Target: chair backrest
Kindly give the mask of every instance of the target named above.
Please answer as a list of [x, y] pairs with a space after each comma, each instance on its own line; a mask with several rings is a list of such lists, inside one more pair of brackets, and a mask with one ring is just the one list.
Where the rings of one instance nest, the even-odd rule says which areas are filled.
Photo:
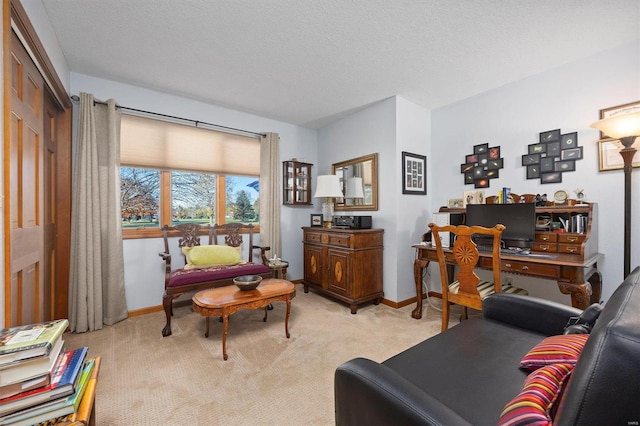
[[[473, 234], [493, 236], [492, 253], [492, 263], [494, 287], [494, 292], [499, 292], [501, 288], [500, 277], [500, 253], [501, 235], [506, 226], [499, 224], [492, 228], [488, 228], [480, 226], [453, 225], [439, 226], [430, 222], [429, 227], [433, 233], [434, 237], [441, 278], [443, 295], [447, 294], [449, 301], [478, 309], [482, 309], [482, 300], [477, 287], [481, 280], [474, 271], [480, 258], [477, 246], [472, 239]], [[450, 282], [447, 270], [446, 259], [453, 260], [459, 267], [456, 278], [460, 285], [456, 295], [449, 294], [449, 286]], [[439, 232], [449, 232], [455, 234], [455, 241], [450, 252], [445, 254]]]
[[224, 244], [233, 247], [241, 247], [243, 243], [243, 238], [242, 234], [243, 232], [247, 233], [249, 242], [248, 247], [248, 261], [253, 262], [253, 232], [254, 228], [253, 224], [231, 223], [226, 224], [215, 224], [209, 229], [211, 244], [219, 245], [219, 236], [224, 233]]
[[[167, 225], [163, 226], [162, 230], [164, 243], [165, 253], [170, 253], [169, 242], [169, 237], [177, 235], [178, 237], [178, 246], [181, 250], [184, 247], [192, 247], [201, 245], [200, 235], [205, 235], [208, 231], [209, 225], [203, 225], [196, 223], [182, 223], [171, 227]], [[212, 244], [210, 234], [208, 244]]]

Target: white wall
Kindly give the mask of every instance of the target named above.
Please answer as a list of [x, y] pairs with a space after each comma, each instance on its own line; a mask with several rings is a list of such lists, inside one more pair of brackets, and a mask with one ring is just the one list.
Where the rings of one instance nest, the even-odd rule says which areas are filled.
[[[599, 172], [597, 147], [598, 131], [590, 128], [590, 124], [598, 120], [600, 109], [640, 100], [640, 44], [636, 42], [554, 69], [442, 108], [432, 110], [432, 156], [433, 208], [447, 204], [448, 198], [460, 198], [464, 190], [473, 189], [471, 185], [464, 185], [460, 167], [466, 154], [472, 153], [473, 145], [487, 143], [491, 146], [500, 145], [505, 168], [500, 171], [500, 177], [491, 181], [491, 187], [486, 190], [487, 195], [497, 195], [497, 189], [503, 186], [511, 187], [514, 193], [546, 193], [551, 196], [557, 189], [566, 189], [573, 197], [575, 188], [584, 188], [588, 201], [597, 202], [599, 217], [598, 227], [599, 251], [606, 255], [598, 265], [603, 275], [603, 299], [607, 299], [623, 278], [623, 171]], [[559, 128], [565, 133], [577, 131], [579, 145], [583, 147], [584, 159], [577, 162], [575, 172], [563, 173], [563, 183], [540, 185], [539, 180], [526, 180], [526, 168], [521, 166], [521, 155], [527, 154], [527, 145], [538, 142], [538, 132]], [[555, 282], [515, 277], [515, 284], [527, 288], [531, 293], [569, 304], [569, 296], [560, 294]], [[636, 219], [632, 231], [632, 268], [640, 264], [640, 223]], [[640, 218], [640, 171], [633, 172], [633, 217]], [[439, 288], [437, 270], [431, 267], [433, 288]]]
[[[282, 161], [294, 157], [313, 163], [317, 163], [317, 131], [224, 108], [133, 86], [80, 74], [71, 73], [71, 94], [83, 92], [92, 93], [96, 98], [104, 100], [113, 98], [122, 106], [144, 110], [256, 132], [277, 132], [280, 136], [280, 156]], [[159, 305], [163, 294], [164, 273], [163, 264], [157, 254], [163, 250], [162, 239], [138, 239], [123, 241], [125, 264], [125, 285], [128, 309], [132, 310]], [[304, 207], [290, 208], [283, 206], [281, 210], [282, 242], [282, 252], [277, 255], [289, 261], [288, 278], [294, 280], [303, 278], [302, 260], [301, 227], [309, 225], [309, 214], [318, 210], [313, 207]], [[174, 259], [178, 260], [181, 256], [175, 255]]]
[[22, 5], [38, 35], [38, 36], [65, 89], [69, 92], [70, 84], [70, 71], [67, 63], [52, 26], [43, 6], [42, 0], [21, 0]]
[[399, 97], [392, 97], [379, 102], [320, 129], [318, 135], [318, 154], [319, 174], [331, 173], [331, 164], [371, 153], [378, 153], [379, 171], [379, 185], [378, 211], [353, 212], [353, 214], [371, 215], [374, 228], [384, 228], [383, 284], [384, 298], [393, 301], [401, 301], [415, 296], [415, 287], [413, 277], [411, 243], [419, 241], [421, 235], [426, 229], [426, 217], [430, 217], [429, 208], [429, 197], [402, 195], [401, 182], [401, 154], [403, 150], [422, 155], [428, 155], [429, 127], [429, 115], [427, 110]]

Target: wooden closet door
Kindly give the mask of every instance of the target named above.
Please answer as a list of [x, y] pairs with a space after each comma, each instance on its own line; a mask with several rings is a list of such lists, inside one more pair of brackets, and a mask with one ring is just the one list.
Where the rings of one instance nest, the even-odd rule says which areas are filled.
[[43, 163], [44, 83], [41, 75], [16, 35], [12, 32], [11, 41], [10, 76], [10, 140], [5, 145], [5, 160], [8, 160], [8, 184], [9, 222], [6, 227], [5, 254], [9, 261], [9, 286], [5, 285], [5, 303], [11, 318], [5, 318], [6, 326], [12, 326], [44, 320], [45, 297], [44, 278], [49, 273], [44, 270], [43, 258], [44, 246], [44, 231], [43, 224], [44, 212]]

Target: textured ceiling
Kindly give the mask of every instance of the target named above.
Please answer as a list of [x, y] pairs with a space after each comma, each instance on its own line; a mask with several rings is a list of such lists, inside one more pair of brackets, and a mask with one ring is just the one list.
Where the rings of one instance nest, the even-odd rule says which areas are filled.
[[430, 110], [640, 38], [640, 0], [250, 0], [42, 0], [71, 71], [127, 83], [219, 105], [298, 125], [317, 127], [381, 99], [398, 95]]

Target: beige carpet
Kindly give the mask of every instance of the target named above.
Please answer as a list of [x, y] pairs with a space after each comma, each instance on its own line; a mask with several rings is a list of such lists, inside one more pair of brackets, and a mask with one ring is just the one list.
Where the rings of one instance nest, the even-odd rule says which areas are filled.
[[227, 341], [228, 361], [222, 359], [221, 338], [222, 324], [212, 318], [210, 338], [204, 338], [205, 320], [188, 307], [176, 308], [172, 322], [173, 334], [163, 339], [164, 313], [160, 312], [132, 318], [95, 332], [80, 334], [64, 334], [68, 349], [88, 345], [90, 356], [102, 356], [102, 363], [97, 391], [96, 412], [98, 425], [334, 425], [333, 373], [338, 365], [354, 357], [365, 357], [380, 362], [438, 332], [440, 328], [440, 313], [426, 304], [422, 320], [411, 319], [410, 314], [415, 305], [394, 309], [384, 305], [364, 304], [355, 315], [350, 314], [349, 306], [312, 292], [304, 294], [301, 286], [297, 286], [297, 296], [293, 299], [289, 328], [292, 338], [286, 339], [284, 328], [285, 303], [275, 303], [266, 323], [262, 322], [263, 310], [243, 310], [231, 316]]

